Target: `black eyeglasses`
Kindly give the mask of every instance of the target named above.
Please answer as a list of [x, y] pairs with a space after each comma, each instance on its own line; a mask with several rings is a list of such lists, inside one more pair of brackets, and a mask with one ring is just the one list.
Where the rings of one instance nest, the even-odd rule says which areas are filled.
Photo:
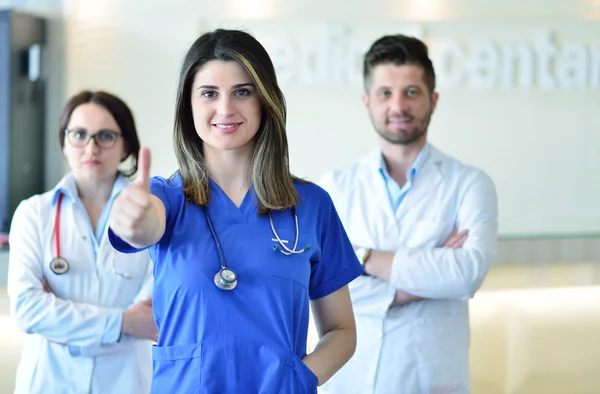
[[108, 149], [113, 147], [116, 143], [121, 134], [112, 130], [101, 130], [93, 134], [89, 133], [86, 129], [78, 128], [73, 129], [68, 129], [64, 131], [70, 144], [75, 147], [86, 147], [92, 138], [97, 146], [103, 149]]

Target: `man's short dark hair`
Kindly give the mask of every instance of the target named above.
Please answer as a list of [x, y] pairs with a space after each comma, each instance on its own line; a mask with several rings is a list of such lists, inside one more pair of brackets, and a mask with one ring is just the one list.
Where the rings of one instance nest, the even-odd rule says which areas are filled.
[[407, 65], [420, 66], [423, 70], [423, 81], [428, 88], [430, 94], [434, 92], [435, 88], [435, 74], [432, 63], [428, 55], [428, 49], [425, 43], [416, 38], [398, 34], [383, 36], [374, 42], [364, 57], [363, 66], [363, 78], [365, 90], [368, 90], [372, 70], [377, 66], [383, 64], [393, 64], [397, 66]]

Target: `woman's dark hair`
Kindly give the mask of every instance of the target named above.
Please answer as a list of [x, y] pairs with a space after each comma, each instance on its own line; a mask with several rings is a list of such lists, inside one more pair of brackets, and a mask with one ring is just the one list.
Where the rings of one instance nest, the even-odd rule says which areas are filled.
[[62, 149], [64, 147], [66, 134], [65, 133], [73, 111], [80, 105], [88, 103], [93, 103], [106, 109], [114, 118], [120, 130], [124, 143], [124, 148], [127, 154], [122, 162], [126, 160], [129, 156], [132, 156], [132, 168], [128, 171], [122, 173], [126, 176], [133, 176], [137, 171], [137, 164], [140, 145], [133, 115], [130, 109], [125, 102], [116, 96], [103, 91], [95, 91], [85, 90], [76, 94], [69, 99], [65, 105], [59, 120], [59, 141]]

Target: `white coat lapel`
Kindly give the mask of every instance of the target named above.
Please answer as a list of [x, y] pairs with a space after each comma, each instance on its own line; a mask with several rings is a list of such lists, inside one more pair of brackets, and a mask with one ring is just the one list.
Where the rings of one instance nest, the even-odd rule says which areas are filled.
[[388, 194], [384, 180], [379, 171], [381, 156], [381, 149], [377, 149], [366, 158], [361, 167], [359, 176], [358, 177], [358, 182], [362, 183], [363, 189], [366, 195], [370, 196], [369, 200], [375, 202], [383, 212], [391, 218], [394, 219], [394, 213], [392, 209]]
[[399, 220], [405, 217], [410, 212], [412, 207], [422, 204], [422, 202], [442, 180], [442, 174], [440, 168], [440, 166], [445, 157], [443, 154], [433, 147], [431, 149], [431, 155], [424, 164], [419, 173], [417, 173], [413, 184], [411, 188], [407, 193], [399, 207], [395, 217]]

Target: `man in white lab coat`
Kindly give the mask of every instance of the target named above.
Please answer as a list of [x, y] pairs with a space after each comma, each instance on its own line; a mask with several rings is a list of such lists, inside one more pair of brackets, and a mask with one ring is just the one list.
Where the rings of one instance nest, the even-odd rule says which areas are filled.
[[494, 184], [484, 172], [449, 157], [427, 143], [427, 129], [439, 97], [435, 89], [435, 76], [426, 45], [416, 38], [397, 35], [382, 37], [374, 43], [364, 58], [364, 88], [363, 101], [379, 139], [379, 147], [369, 155], [346, 168], [325, 174], [319, 182], [330, 194], [366, 272], [350, 284], [357, 326], [357, 347], [354, 357], [318, 392], [329, 394], [464, 394], [470, 392], [468, 352], [470, 340], [468, 301], [481, 286], [496, 252], [497, 236], [497, 199]]

